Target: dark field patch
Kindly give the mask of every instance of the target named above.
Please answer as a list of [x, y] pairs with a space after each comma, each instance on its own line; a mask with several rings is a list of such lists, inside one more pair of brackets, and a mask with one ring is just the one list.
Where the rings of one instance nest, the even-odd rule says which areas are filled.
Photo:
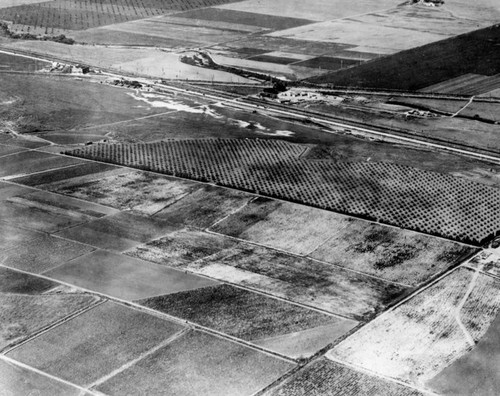
[[321, 359], [303, 368], [286, 381], [265, 393], [266, 396], [356, 396], [364, 395], [382, 396], [424, 396], [424, 394], [411, 388], [367, 374], [351, 369], [339, 363], [333, 362], [325, 359]]
[[153, 218], [173, 224], [180, 224], [186, 226], [205, 228], [242, 206], [254, 196], [242, 192], [205, 185], [183, 198], [157, 213]]
[[41, 273], [64, 263], [70, 260], [93, 251], [92, 247], [48, 235], [45, 235], [41, 237], [18, 245], [14, 248], [8, 250], [3, 253], [4, 260], [3, 264], [10, 267], [34, 273]]
[[249, 58], [249, 59], [254, 61], [267, 62], [286, 65], [291, 63], [298, 62], [299, 60], [295, 58], [290, 58], [282, 57], [267, 55], [259, 55]]
[[281, 335], [339, 321], [339, 319], [275, 299], [228, 285], [220, 285], [153, 298], [141, 301], [142, 305], [179, 317], [245, 340], [251, 340]]
[[166, 394], [180, 396], [202, 395], [211, 396], [249, 396], [268, 385], [294, 367], [293, 364], [232, 342], [200, 332], [191, 331], [99, 386], [96, 390], [112, 395], [134, 396], [140, 394]]
[[115, 169], [117, 168], [111, 165], [92, 162], [84, 162], [66, 169], [56, 170], [51, 170], [35, 174], [14, 179], [15, 182], [21, 184], [29, 186], [41, 186], [41, 185], [53, 183], [73, 178], [107, 171]]
[[33, 295], [42, 293], [56, 287], [58, 284], [52, 281], [26, 274], [0, 267], [0, 293], [9, 293]]
[[286, 17], [279, 17], [270, 15], [224, 9], [212, 8], [203, 8], [203, 9], [191, 11], [184, 13], [174, 15], [177, 17], [181, 17], [197, 19], [217, 21], [254, 26], [275, 30], [282, 30], [313, 23], [311, 20]]
[[18, 153], [24, 151], [26, 151], [26, 149], [19, 147], [10, 146], [4, 145], [0, 145], [0, 157], [12, 154]]
[[67, 384], [45, 376], [38, 373], [16, 365], [6, 360], [0, 359], [0, 371], [3, 375], [0, 375], [0, 387], [5, 395], [13, 396], [18, 395], [25, 395], [80, 396], [91, 396], [87, 393], [82, 394], [80, 390]]
[[[276, 140], [257, 140], [207, 139], [203, 140], [169, 140], [157, 143], [108, 145], [100, 144], [68, 152], [72, 155], [131, 166], [203, 181], [214, 182], [218, 184], [347, 214], [396, 226], [474, 244], [484, 243], [498, 231], [500, 222], [500, 194], [498, 190], [481, 184], [443, 174], [390, 163], [309, 161], [298, 158], [306, 147]], [[177, 208], [176, 204], [167, 209]], [[170, 219], [176, 218], [170, 213]]]
[[0, 158], [0, 177], [3, 176], [22, 175], [71, 165], [81, 163], [81, 161], [77, 161], [66, 157], [41, 152], [31, 151], [27, 151]]
[[180, 325], [110, 302], [106, 302], [42, 335], [9, 353], [9, 357], [53, 375], [80, 385], [89, 384], [114, 370], [160, 343], [182, 329]]
[[340, 86], [349, 86], [405, 90], [417, 90], [469, 73], [491, 76], [500, 73], [500, 53], [497, 46], [500, 41], [500, 25], [490, 27], [426, 45], [421, 47], [404, 51], [372, 61], [351, 69], [308, 79], [312, 82], [333, 84]]
[[143, 299], [152, 296], [182, 291], [217, 284], [213, 281], [133, 258], [104, 251], [97, 251], [88, 255], [76, 259], [45, 273], [49, 277], [60, 280], [73, 285], [127, 300]]
[[301, 62], [296, 63], [295, 66], [299, 66], [318, 69], [334, 70], [338, 70], [347, 68], [355, 65], [359, 65], [361, 61], [354, 59], [346, 59], [331, 57], [321, 56], [323, 57], [318, 57]]
[[233, 246], [235, 242], [228, 238], [203, 232], [198, 230], [190, 229], [184, 229], [174, 232], [160, 239], [150, 242], [144, 246], [138, 247], [126, 254], [149, 261], [174, 267], [183, 267], [183, 263], [200, 259], [209, 256], [226, 248]]
[[50, 325], [81, 309], [85, 308], [98, 301], [95, 297], [82, 294], [41, 294], [35, 295], [13, 294], [6, 294], [0, 293], [0, 350], [6, 347], [20, 342]]

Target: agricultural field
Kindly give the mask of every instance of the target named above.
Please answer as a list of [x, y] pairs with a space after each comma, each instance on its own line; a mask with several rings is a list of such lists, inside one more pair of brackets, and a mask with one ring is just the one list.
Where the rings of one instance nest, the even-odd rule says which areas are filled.
[[330, 359], [342, 361], [387, 377], [394, 378], [410, 384], [421, 386], [459, 358], [469, 352], [483, 337], [494, 320], [500, 308], [500, 281], [466, 268], [460, 268], [403, 304], [389, 311], [362, 328], [355, 334], [339, 344], [327, 354]]
[[188, 10], [194, 8], [222, 4], [228, 0], [191, 0], [187, 1], [171, 0], [167, 1], [155, 0], [140, 1], [136, 0], [117, 1], [109, 0], [102, 2], [75, 0], [64, 1], [60, 0], [31, 2], [9, 7], [0, 7], [0, 19], [12, 22], [15, 32], [38, 34], [53, 34], [66, 33], [73, 30], [81, 30], [159, 15]]
[[43, 235], [24, 243], [17, 244], [12, 248], [4, 250], [0, 255], [2, 258], [2, 265], [17, 269], [34, 273], [41, 273], [58, 266], [68, 261], [91, 252], [94, 250], [92, 247], [47, 235]]
[[0, 372], [2, 372], [2, 376], [0, 376], [0, 387], [6, 395], [11, 396], [18, 394], [25, 394], [23, 395], [36, 394], [56, 395], [75, 396], [91, 396], [87, 393], [82, 393], [81, 390], [61, 381], [49, 378], [40, 374], [17, 365], [11, 361], [4, 358], [0, 358]]
[[5, 268], [0, 266], [0, 351], [15, 345], [76, 312], [91, 306], [97, 302], [98, 298], [90, 295], [66, 293], [53, 294], [50, 292], [60, 285], [51, 281]]
[[[167, 244], [169, 239], [164, 241], [154, 241], [131, 250], [127, 254], [181, 270], [261, 291], [282, 298], [357, 320], [367, 320], [408, 293], [408, 288], [323, 263], [258, 246], [241, 243], [192, 262], [173, 259], [169, 259], [170, 250]], [[173, 239], [176, 235], [170, 234], [168, 238]]]
[[459, 261], [462, 256], [475, 252], [472, 248], [408, 231], [379, 225], [314, 208], [262, 198], [257, 198], [239, 211], [212, 227], [211, 231], [235, 237], [336, 265], [409, 286], [416, 286], [436, 274], [440, 273]]
[[382, 378], [354, 370], [339, 363], [330, 361], [326, 359], [320, 359], [306, 366], [288, 379], [272, 389], [263, 394], [267, 396], [358, 396], [366, 395], [405, 396], [424, 396], [424, 393], [418, 391], [383, 379]]
[[494, 207], [500, 198], [498, 190], [476, 183], [435, 172], [429, 172], [389, 163], [308, 161], [297, 158], [306, 150], [306, 146], [291, 144], [283, 141], [241, 140], [170, 140], [149, 144], [98, 144], [65, 153], [69, 155], [129, 166], [222, 185], [360, 217], [413, 230], [474, 244], [480, 244], [493, 236], [498, 230], [500, 211]]
[[496, 25], [415, 48], [406, 50], [350, 69], [340, 71], [310, 79], [310, 81], [318, 83], [326, 83], [335, 85], [402, 90], [418, 90], [467, 74], [490, 76], [500, 73], [498, 65], [499, 56], [496, 46], [500, 36], [500, 28]]
[[342, 322], [343, 320], [283, 301], [228, 285], [218, 285], [141, 300], [139, 304], [218, 331], [248, 341], [283, 335], [316, 327]]
[[423, 92], [427, 92], [431, 93], [435, 92], [440, 93], [446, 93], [462, 95], [479, 95], [484, 94], [486, 95], [490, 92], [500, 88], [500, 74], [496, 74], [491, 76], [469, 73], [423, 88], [419, 91]]
[[[45, 333], [7, 354], [11, 358], [34, 367], [47, 373], [80, 385], [89, 385], [164, 341], [184, 328], [180, 325], [112, 302], [105, 302], [77, 317], [60, 325], [49, 332]], [[58, 344], [58, 348], [51, 348], [53, 344]], [[48, 349], [53, 352], [47, 354]]]
[[427, 387], [441, 395], [466, 396], [474, 394], [489, 396], [495, 396], [500, 386], [500, 378], [497, 368], [500, 363], [500, 352], [498, 348], [500, 344], [499, 334], [500, 316], [497, 316], [487, 331], [485, 335], [471, 352], [457, 360], [438, 374], [438, 375], [427, 382]]
[[186, 263], [201, 259], [210, 256], [223, 250], [235, 246], [237, 242], [219, 235], [204, 232], [199, 230], [189, 228], [185, 228], [173, 232], [164, 237], [150, 242], [145, 245], [136, 247], [136, 248], [126, 253], [130, 256], [176, 268], [182, 268]]
[[280, 377], [293, 368], [294, 364], [289, 362], [214, 336], [199, 331], [190, 331], [177, 339], [96, 387], [98, 391], [113, 395], [136, 395], [141, 393], [150, 394], [166, 393], [182, 396], [196, 395], [219, 396], [231, 396], [235, 395], [250, 396]]
[[[172, 269], [160, 266], [137, 259], [123, 256], [114, 253], [103, 251], [97, 251], [88, 255], [78, 258], [44, 273], [51, 278], [122, 299], [135, 300], [163, 294], [179, 292], [217, 284], [211, 280], [188, 274]], [[94, 277], [98, 272], [99, 278]]]

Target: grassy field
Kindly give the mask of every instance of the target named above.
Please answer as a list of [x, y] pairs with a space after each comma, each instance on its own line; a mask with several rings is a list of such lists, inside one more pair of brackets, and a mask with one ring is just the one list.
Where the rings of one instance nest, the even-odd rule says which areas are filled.
[[18, 343], [42, 330], [46, 327], [60, 320], [81, 309], [89, 306], [98, 301], [94, 296], [82, 294], [69, 294], [65, 293], [55, 294], [47, 293], [59, 285], [55, 282], [0, 267], [0, 350]]
[[147, 215], [151, 215], [191, 193], [196, 188], [194, 184], [147, 173], [134, 171], [120, 171], [116, 173], [104, 174], [98, 174], [91, 180], [86, 179], [82, 180], [72, 178], [50, 188], [55, 190], [59, 193], [113, 207], [122, 210], [130, 209]]
[[266, 396], [358, 396], [366, 395], [403, 396], [423, 396], [424, 394], [411, 388], [385, 380], [379, 377], [356, 371], [341, 364], [324, 359], [320, 359], [304, 367], [294, 375], [278, 386], [265, 393]]
[[35, 151], [25, 151], [5, 157], [0, 157], [0, 177], [10, 176], [8, 177], [22, 176], [26, 174], [68, 166], [81, 163], [80, 161], [76, 161], [59, 156]]
[[[98, 251], [76, 259], [45, 273], [47, 276], [81, 287], [110, 295], [119, 298], [129, 300], [136, 300], [158, 295], [183, 291], [218, 284], [210, 280], [185, 273], [130, 257], [128, 257], [105, 251]], [[95, 277], [95, 273], [99, 273], [99, 278]]]
[[140, 246], [127, 253], [128, 255], [161, 264], [167, 265], [173, 267], [183, 268], [186, 262], [190, 262], [210, 256], [225, 249], [232, 247], [237, 243], [232, 240], [218, 235], [211, 234], [195, 229], [186, 228], [174, 232], [162, 238], [149, 242], [144, 246]]
[[15, 246], [18, 244], [32, 240], [42, 235], [32, 230], [27, 230], [11, 225], [2, 222], [0, 229], [0, 249], [3, 251]]
[[248, 341], [287, 334], [312, 328], [341, 322], [343, 320], [279, 300], [228, 285], [219, 285], [152, 298], [140, 301], [141, 304], [153, 309], [187, 320]]
[[383, 375], [417, 385], [422, 385], [437, 374], [444, 368], [472, 349], [477, 342], [482, 338], [495, 318], [500, 306], [499, 288], [500, 282], [490, 277], [463, 268], [457, 270], [404, 304], [378, 318], [347, 339], [336, 346], [328, 355], [334, 359], [339, 359]]
[[408, 50], [364, 64], [354, 68], [310, 79], [314, 82], [345, 86], [350, 86], [404, 90], [417, 90], [469, 73], [479, 74], [489, 76], [500, 73], [499, 56], [496, 46], [500, 36], [500, 27], [494, 26], [483, 29], [426, 45], [418, 48]]
[[184, 197], [155, 214], [155, 219], [178, 225], [201, 228], [205, 228], [211, 226], [215, 222], [223, 218], [246, 204], [254, 196], [242, 192], [205, 185], [203, 185]]
[[26, 395], [33, 394], [59, 395], [72, 396], [77, 396], [81, 395], [81, 391], [75, 387], [50, 378], [17, 365], [11, 363], [0, 358], [0, 372], [2, 372], [2, 376], [0, 376], [0, 387], [6, 395], [24, 394]]
[[241, 140], [221, 140], [171, 140], [150, 144], [95, 145], [66, 153], [71, 155], [130, 166], [223, 185], [357, 216], [409, 229], [470, 243], [479, 244], [491, 237], [497, 232], [500, 213], [493, 205], [500, 200], [498, 190], [476, 183], [434, 172], [430, 172], [390, 163], [305, 161], [297, 158], [307, 147], [287, 143], [283, 141]]
[[485, 94], [500, 88], [500, 75], [497, 74], [490, 76], [468, 73], [430, 86], [422, 89], [419, 91], [426, 92], [430, 92], [447, 93], [463, 95], [476, 95]]
[[293, 364], [232, 342], [201, 332], [190, 331], [190, 332], [149, 356], [97, 387], [98, 391], [111, 395], [119, 395], [156, 394], [163, 393], [182, 396], [196, 395], [219, 396], [231, 396], [236, 395], [249, 396], [266, 386], [293, 368]]
[[[82, 385], [90, 384], [157, 345], [182, 329], [180, 325], [110, 302], [106, 302], [42, 335], [9, 353], [9, 357], [32, 366], [57, 377]], [[58, 344], [58, 348], [52, 348], [54, 344]], [[51, 350], [50, 354], [45, 352]]]
[[1, 255], [3, 265], [33, 273], [42, 273], [67, 261], [94, 251], [92, 247], [47, 235], [42, 236], [24, 243], [18, 244], [13, 248], [3, 251]]

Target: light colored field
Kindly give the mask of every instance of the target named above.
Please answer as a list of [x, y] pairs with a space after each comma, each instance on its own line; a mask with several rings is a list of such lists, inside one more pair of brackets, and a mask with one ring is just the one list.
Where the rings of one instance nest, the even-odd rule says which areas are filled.
[[500, 18], [500, 3], [496, 0], [476, 0], [472, 2], [468, 0], [454, 0], [445, 2], [443, 9], [448, 11], [456, 17], [466, 19], [473, 20], [480, 23], [492, 24], [497, 23]]
[[440, 34], [421, 32], [403, 28], [396, 28], [350, 20], [333, 20], [280, 31], [268, 34], [269, 36], [276, 37], [285, 37], [290, 39], [327, 42], [342, 44], [349, 44], [359, 46], [352, 50], [379, 53], [394, 53], [444, 39], [449, 36]]
[[276, 0], [272, 1], [262, 0], [249, 0], [220, 6], [216, 8], [221, 8], [249, 12], [279, 16], [301, 18], [317, 21], [324, 21], [334, 19], [343, 18], [359, 14], [378, 11], [394, 7], [400, 3], [398, 0], [383, 0], [379, 1], [363, 0], [352, 1], [350, 0], [337, 0], [333, 4], [331, 0], [314, 0], [305, 2], [301, 0]]
[[[292, 203], [284, 202], [279, 204], [264, 219], [244, 229], [239, 233], [238, 237], [246, 240], [300, 255], [306, 255], [312, 252], [331, 238], [339, 234], [348, 224], [344, 216], [331, 212]], [[241, 213], [236, 213], [211, 229], [224, 234], [226, 229], [232, 228], [232, 221], [239, 221], [240, 216], [245, 216], [246, 211], [251, 208], [244, 208]]]
[[481, 338], [495, 318], [500, 306], [500, 282], [488, 276], [467, 269], [461, 268], [402, 305], [374, 320], [330, 351], [327, 356], [334, 360], [344, 361], [382, 375], [398, 379], [411, 384], [422, 385], [451, 363], [472, 349]]
[[8, 45], [11, 47], [36, 52], [42, 52], [48, 55], [85, 63], [91, 64], [97, 67], [112, 68], [131, 73], [154, 77], [160, 77], [169, 79], [222, 81], [227, 82], [246, 82], [254, 83], [254, 81], [224, 72], [197, 67], [182, 63], [179, 59], [179, 54], [165, 52], [153, 49], [137, 49], [111, 48], [92, 46], [74, 45], [70, 46], [48, 41], [23, 41]]
[[289, 334], [267, 338], [252, 341], [252, 343], [296, 359], [301, 358], [309, 357], [322, 348], [333, 342], [350, 330], [355, 326], [355, 322], [351, 321], [340, 321], [335, 324], [317, 327]]

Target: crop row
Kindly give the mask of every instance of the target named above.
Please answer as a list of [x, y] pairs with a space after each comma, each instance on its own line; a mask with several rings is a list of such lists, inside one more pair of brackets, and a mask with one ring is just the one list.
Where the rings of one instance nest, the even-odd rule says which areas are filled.
[[373, 220], [464, 242], [480, 244], [493, 237], [500, 230], [500, 191], [481, 184], [447, 175], [389, 163], [311, 161], [298, 158], [306, 147], [275, 140], [222, 140], [170, 140], [161, 142], [141, 144], [99, 144], [69, 152], [70, 155], [94, 159], [222, 185]]
[[103, 1], [89, 0], [57, 0], [53, 1], [0, 8], [0, 20], [10, 21], [16, 26], [22, 26], [21, 30], [29, 31], [37, 28], [47, 29], [80, 30], [156, 16], [171, 12], [182, 11], [228, 3], [231, 0], [107, 0]]

